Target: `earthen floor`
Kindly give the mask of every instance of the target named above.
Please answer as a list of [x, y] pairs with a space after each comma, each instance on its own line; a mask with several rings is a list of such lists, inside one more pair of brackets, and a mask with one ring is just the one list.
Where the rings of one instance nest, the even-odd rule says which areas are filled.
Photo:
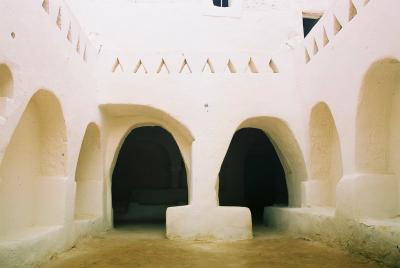
[[246, 241], [227, 242], [179, 241], [172, 241], [165, 238], [163, 225], [152, 225], [126, 226], [103, 233], [82, 240], [70, 250], [54, 257], [42, 267], [98, 267], [203, 267], [209, 268], [218, 267], [321, 267], [327, 268], [332, 267], [350, 267], [355, 268], [384, 267], [363, 257], [351, 254], [336, 248], [329, 247], [317, 242], [311, 241], [302, 237], [293, 237], [273, 231], [261, 226], [255, 228], [255, 239]]

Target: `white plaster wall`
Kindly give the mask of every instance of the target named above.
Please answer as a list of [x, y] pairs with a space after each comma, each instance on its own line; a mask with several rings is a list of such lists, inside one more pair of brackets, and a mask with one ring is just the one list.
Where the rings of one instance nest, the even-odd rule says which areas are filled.
[[302, 36], [301, 13], [301, 3], [292, 0], [286, 1], [267, 0], [263, 1], [246, 1], [239, 7], [241, 11], [238, 16], [222, 16], [207, 15], [205, 6], [209, 3], [211, 9], [219, 9], [212, 6], [212, 1], [205, 0], [179, 1], [163, 1], [95, 0], [89, 1], [67, 0], [87, 33], [99, 44], [103, 44], [105, 49], [119, 50], [160, 52], [158, 51], [203, 51], [207, 52], [236, 51], [275, 51], [286, 41], [297, 36]]
[[[42, 7], [42, 1], [15, 2], [6, 0], [0, 2], [2, 22], [0, 26], [0, 63], [7, 65], [12, 75], [12, 93], [6, 101], [0, 120], [0, 159], [2, 167], [4, 161], [13, 162], [5, 168], [1, 168], [3, 173], [20, 176], [21, 180], [31, 181], [35, 177], [37, 183], [31, 189], [39, 198], [29, 204], [25, 202], [13, 202], [17, 209], [33, 211], [36, 216], [29, 221], [37, 223], [38, 228], [24, 229], [29, 219], [15, 225], [20, 229], [18, 240], [9, 240], [17, 234], [9, 229], [11, 220], [5, 220], [0, 229], [8, 229], [0, 241], [0, 267], [19, 267], [44, 261], [53, 254], [66, 249], [72, 245], [79, 235], [87, 234], [105, 227], [103, 220], [82, 232], [83, 227], [77, 226], [73, 223], [75, 192], [74, 177], [76, 165], [86, 125], [90, 122], [100, 120], [96, 105], [96, 82], [93, 78], [96, 62], [95, 54], [76, 21], [62, 1], [51, 1], [49, 15]], [[36, 112], [28, 112], [28, 118], [22, 116], [31, 98], [40, 89], [45, 89], [53, 93], [59, 100], [63, 115], [62, 122], [53, 121], [53, 116], [58, 116], [53, 110], [54, 101], [38, 107]], [[13, 217], [31, 217], [33, 214], [13, 213], [12, 207], [2, 207], [2, 214], [7, 213]], [[42, 119], [43, 128], [35, 130], [35, 113], [47, 114]], [[24, 201], [27, 197], [22, 197], [16, 192], [8, 192], [0, 198], [20, 198]], [[59, 6], [63, 6], [61, 29], [57, 27], [56, 21]], [[65, 145], [65, 155], [51, 145], [60, 143]], [[53, 134], [62, 131], [61, 125], [65, 125], [64, 135], [53, 139]], [[24, 125], [18, 135], [15, 131], [18, 124]], [[37, 205], [41, 209], [33, 210], [26, 207]], [[70, 23], [71, 27], [70, 42], [67, 37]], [[16, 157], [17, 151], [20, 161], [8, 161]], [[12, 148], [15, 153], [7, 154], [7, 149]], [[14, 146], [12, 140], [23, 141]], [[13, 177], [10, 185], [19, 182]], [[78, 38], [80, 42], [80, 50], [77, 49]], [[40, 146], [42, 141], [48, 145]], [[4, 184], [6, 180], [2, 179], [0, 184]], [[1, 188], [2, 193], [8, 188]], [[17, 17], [26, 19], [18, 21]]]
[[[0, 123], [0, 161], [14, 171], [18, 168], [14, 153], [6, 154], [9, 147], [26, 156], [21, 149], [38, 152], [37, 144], [45, 140], [50, 145], [43, 147], [42, 167], [32, 158], [40, 153], [32, 153], [29, 163], [20, 175], [30, 179], [33, 174], [42, 172], [51, 175], [41, 182], [56, 190], [51, 193], [39, 192], [43, 197], [42, 202], [59, 198], [63, 211], [54, 222], [46, 220], [49, 215], [44, 209], [37, 216], [41, 224], [59, 224], [52, 228], [35, 232], [13, 245], [0, 240], [0, 265], [17, 266], [37, 262], [72, 245], [79, 236], [112, 226], [110, 179], [117, 152], [124, 137], [134, 126], [159, 125], [169, 130], [178, 143], [188, 170], [190, 205], [170, 208], [167, 213], [167, 234], [169, 238], [190, 239], [247, 239], [252, 237], [250, 213], [246, 208], [218, 208], [218, 173], [232, 136], [240, 127], [258, 127], [271, 137], [284, 165], [290, 189], [290, 206], [301, 206], [306, 197], [301, 195], [301, 183], [310, 177], [311, 164], [308, 121], [312, 106], [322, 101], [328, 104], [337, 128], [343, 159], [343, 176], [337, 185], [337, 215], [353, 218], [375, 217], [383, 218], [395, 215], [397, 210], [399, 186], [397, 177], [392, 174], [359, 173], [356, 158], [356, 119], [360, 93], [364, 76], [373, 63], [385, 58], [400, 58], [400, 28], [396, 22], [398, 0], [371, 1], [365, 6], [362, 0], [354, 0], [358, 13], [349, 23], [349, 1], [335, 1], [302, 45], [297, 44], [301, 35], [301, 12], [308, 9], [320, 10], [323, 3], [280, 1], [244, 2], [241, 18], [203, 16], [200, 1], [176, 1], [164, 3], [122, 1], [71, 1], [73, 9], [93, 40], [105, 46], [100, 58], [78, 23], [63, 1], [51, 0], [48, 14], [42, 7], [42, 1], [37, 0], [22, 4], [11, 0], [0, 1], [2, 20], [0, 27], [0, 63], [8, 64], [13, 80], [13, 95], [4, 102]], [[73, 221], [76, 214], [75, 197], [84, 191], [97, 198], [101, 189], [83, 184], [76, 188], [75, 181], [92, 169], [76, 170], [86, 127], [91, 121], [101, 125], [103, 153], [103, 217], [90, 220]], [[54, 154], [53, 140], [34, 131], [35, 113], [47, 113], [51, 105], [38, 107], [36, 112], [28, 112], [28, 123], [22, 115], [31, 97], [39, 89], [48, 89], [59, 99], [65, 122], [65, 135], [55, 135], [65, 138], [66, 155]], [[201, 58], [214, 57], [215, 73], [207, 74], [200, 71], [185, 75], [173, 74], [156, 74], [161, 53], [181, 54], [191, 49], [193, 62], [199, 62], [200, 69], [205, 65]], [[249, 55], [259, 53], [265, 56], [280, 49], [280, 58], [275, 62], [280, 72], [225, 73], [227, 62], [221, 60], [222, 56], [246, 54], [243, 66], [247, 68]], [[158, 55], [150, 74], [134, 76], [131, 71], [136, 63], [131, 52]], [[389, 169], [397, 172], [393, 166], [397, 157], [397, 119], [393, 117], [386, 120], [393, 125], [386, 135], [391, 138]], [[120, 52], [125, 72], [111, 72]], [[33, 144], [28, 147], [13, 146], [13, 139], [25, 139]], [[14, 133], [19, 123], [33, 131], [33, 136], [26, 137], [26, 131]], [[60, 124], [50, 124], [42, 129], [47, 132], [58, 132]], [[343, 28], [336, 34], [333, 14], [337, 17]], [[305, 62], [305, 47], [310, 57], [309, 63]], [[2, 206], [13, 217], [22, 217]], [[58, 6], [62, 6], [62, 16], [58, 17]], [[35, 253], [24, 259], [34, 246]], [[8, 169], [1, 169], [1, 174], [8, 174]], [[51, 113], [45, 123], [53, 121]], [[398, 112], [395, 103], [392, 113]], [[64, 177], [57, 181], [53, 176]]]
[[[358, 218], [373, 217], [392, 217], [396, 208], [392, 205], [397, 202], [398, 193], [396, 180], [387, 176], [386, 172], [365, 174], [358, 174], [361, 170], [357, 168], [357, 160], [360, 156], [365, 157], [380, 158], [372, 164], [387, 161], [373, 153], [364, 153], [357, 156], [357, 126], [356, 122], [358, 105], [361, 100], [361, 92], [365, 75], [372, 65], [382, 59], [398, 58], [399, 54], [398, 48], [399, 44], [398, 39], [392, 38], [400, 29], [396, 26], [388, 27], [380, 22], [385, 16], [385, 20], [395, 20], [396, 13], [392, 12], [392, 8], [398, 5], [396, 1], [370, 1], [365, 5], [365, 1], [354, 1], [357, 11], [356, 17], [350, 18], [350, 9], [348, 1], [337, 1], [325, 14], [304, 41], [304, 45], [297, 48], [297, 64], [298, 86], [304, 97], [305, 109], [310, 110], [317, 103], [322, 101], [326, 102], [330, 109], [337, 128], [342, 150], [343, 176], [337, 187], [337, 213], [345, 216]], [[335, 34], [334, 15], [338, 19], [342, 27], [340, 31]], [[305, 57], [305, 48], [312, 59], [307, 64]], [[361, 150], [371, 150], [372, 147], [364, 145]], [[383, 100], [379, 97], [373, 97], [378, 103]], [[314, 39], [319, 50], [314, 50]], [[373, 119], [375, 115], [371, 115], [364, 118]], [[362, 133], [368, 137], [368, 133], [361, 130]], [[388, 204], [392, 204], [390, 209], [386, 209]], [[311, 160], [307, 159], [308, 167]], [[374, 121], [383, 124], [381, 120]], [[372, 106], [364, 109], [370, 110]], [[365, 139], [373, 139], [373, 136]], [[326, 33], [324, 38], [324, 28]], [[377, 179], [382, 176], [382, 180]], [[383, 141], [388, 139], [379, 139]], [[307, 157], [311, 154], [307, 153]]]
[[[111, 176], [112, 169], [107, 170], [115, 157], [116, 148], [131, 126], [151, 124], [164, 126], [175, 137], [185, 159], [187, 154], [181, 141], [182, 129], [190, 130], [190, 159], [189, 206], [167, 209], [167, 232], [169, 237], [188, 239], [240, 239], [252, 237], [251, 220], [248, 209], [232, 208], [223, 212], [218, 206], [218, 173], [231, 139], [236, 130], [243, 127], [259, 127], [271, 136], [281, 154], [282, 160], [287, 168], [289, 181], [292, 188], [291, 205], [300, 207], [301, 201], [300, 187], [302, 178], [306, 178], [304, 162], [299, 143], [296, 139], [304, 130], [304, 125], [297, 119], [301, 104], [297, 103], [297, 95], [290, 73], [284, 74], [231, 75], [221, 74], [162, 75], [152, 74], [135, 77], [128, 73], [114, 73], [111, 77], [100, 81], [101, 89], [98, 101], [103, 104], [101, 109], [107, 117], [107, 135], [106, 176]], [[146, 107], [156, 107], [162, 111], [152, 112]], [[233, 218], [242, 220], [233, 225]], [[178, 119], [180, 127], [170, 117]], [[292, 106], [291, 110], [285, 109], [286, 105]], [[126, 122], [118, 128], [119, 123]], [[128, 103], [136, 103], [136, 107]], [[151, 115], [148, 119], [144, 114]], [[226, 227], [225, 232], [219, 232]], [[252, 109], [245, 109], [251, 105]], [[231, 214], [228, 218], [225, 213]]]

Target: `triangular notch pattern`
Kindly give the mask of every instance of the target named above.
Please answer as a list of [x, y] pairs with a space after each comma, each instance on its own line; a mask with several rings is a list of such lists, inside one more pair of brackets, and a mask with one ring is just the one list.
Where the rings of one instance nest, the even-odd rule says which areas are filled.
[[148, 73], [147, 70], [144, 65], [142, 61], [140, 59], [138, 63], [135, 67], [133, 71], [136, 74], [146, 74]]
[[157, 73], [160, 74], [169, 74], [169, 70], [166, 64], [164, 59], [162, 59], [162, 60], [159, 67], [158, 66]]
[[87, 50], [85, 45], [83, 56], [83, 59], [86, 63], [87, 61]]
[[352, 0], [349, 0], [349, 21], [351, 21], [357, 14], [357, 10]]
[[257, 73], [259, 72], [257, 67], [252, 58], [251, 57], [248, 64], [248, 68], [247, 66], [249, 72], [252, 73]]
[[58, 15], [56, 21], [57, 26], [61, 31], [62, 27], [62, 10], [63, 9], [59, 8]]
[[274, 73], [279, 73], [279, 70], [277, 66], [273, 60], [272, 58], [269, 62], [269, 67], [272, 71]]
[[208, 58], [206, 62], [206, 63], [203, 68], [202, 72], [205, 73], [215, 73], [215, 71], [211, 62]]
[[119, 58], [117, 57], [115, 62], [112, 68], [112, 72], [114, 73], [115, 72], [119, 69], [123, 72], [124, 71], [123, 67], [120, 62]]
[[236, 68], [232, 62], [233, 61], [229, 60], [227, 66], [226, 71], [230, 73], [237, 73], [237, 69]]
[[310, 62], [311, 59], [307, 49], [305, 49], [305, 59], [306, 63]]
[[76, 47], [76, 50], [79, 55], [81, 51], [80, 41], [79, 37], [78, 39]]
[[325, 47], [329, 42], [329, 40], [325, 27], [323, 27], [323, 46]]
[[341, 31], [342, 27], [342, 26], [339, 21], [335, 15], [333, 15], [334, 25], [333, 24], [334, 29], [333, 27], [334, 33], [335, 35]]
[[70, 22], [68, 31], [67, 36], [67, 40], [72, 43], [72, 31], [71, 24]]
[[42, 6], [46, 13], [49, 14], [50, 12], [50, 7], [49, 0], [44, 0], [42, 4]]
[[313, 41], [313, 55], [316, 55], [318, 52], [319, 51], [317, 43], [315, 39]]
[[179, 71], [179, 73], [186, 74], [192, 73], [191, 69], [186, 59], [184, 59], [183, 63]]

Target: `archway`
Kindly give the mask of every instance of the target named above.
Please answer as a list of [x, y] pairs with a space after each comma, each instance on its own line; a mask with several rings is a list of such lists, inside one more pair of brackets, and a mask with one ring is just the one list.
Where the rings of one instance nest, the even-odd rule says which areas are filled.
[[253, 222], [262, 221], [264, 207], [275, 205], [288, 206], [288, 192], [286, 183], [285, 172], [274, 146], [268, 137], [262, 130], [254, 128], [244, 128], [237, 131], [233, 137], [226, 155], [222, 164], [219, 176], [219, 202], [221, 206], [242, 206], [249, 207], [252, 214]]
[[103, 207], [103, 190], [102, 167], [101, 152], [100, 135], [100, 131], [98, 127], [95, 123], [90, 123], [87, 127], [82, 143], [75, 175], [76, 185], [75, 212], [75, 219], [77, 220], [97, 218], [97, 217], [102, 215]]
[[125, 139], [118, 156], [112, 176], [112, 203], [114, 220], [114, 224], [138, 222], [165, 222], [165, 215], [167, 207], [171, 206], [188, 204], [188, 190], [186, 168], [181, 154], [177, 144], [171, 134], [162, 127], [154, 126], [156, 127], [140, 127], [132, 130]]
[[0, 167], [0, 216], [1, 220], [0, 235], [9, 237], [21, 233], [28, 235], [36, 230], [48, 226], [59, 225], [63, 223], [65, 209], [67, 162], [67, 138], [64, 118], [59, 101], [50, 91], [39, 90], [30, 100], [16, 128], [6, 151]]
[[335, 123], [329, 107], [324, 103], [318, 103], [313, 108], [311, 112], [309, 125], [310, 157], [310, 174], [312, 182], [317, 182], [318, 186], [318, 193], [315, 193], [313, 200], [309, 200], [311, 205], [320, 206], [329, 206], [334, 207], [336, 200], [336, 186], [342, 175], [342, 164], [340, 143]]

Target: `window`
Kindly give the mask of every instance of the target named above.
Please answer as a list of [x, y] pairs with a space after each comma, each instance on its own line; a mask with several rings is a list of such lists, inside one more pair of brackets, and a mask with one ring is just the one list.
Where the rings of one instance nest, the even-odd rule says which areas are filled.
[[213, 2], [214, 6], [223, 7], [229, 7], [229, 0], [213, 0]]
[[318, 23], [319, 19], [323, 16], [323, 12], [308, 11], [304, 11], [302, 12], [303, 20], [303, 27], [304, 37], [306, 37], [317, 23]]
[[303, 18], [303, 26], [304, 32], [304, 36], [305, 38], [308, 34], [317, 23], [319, 19], [317, 17], [316, 19], [312, 18]]

